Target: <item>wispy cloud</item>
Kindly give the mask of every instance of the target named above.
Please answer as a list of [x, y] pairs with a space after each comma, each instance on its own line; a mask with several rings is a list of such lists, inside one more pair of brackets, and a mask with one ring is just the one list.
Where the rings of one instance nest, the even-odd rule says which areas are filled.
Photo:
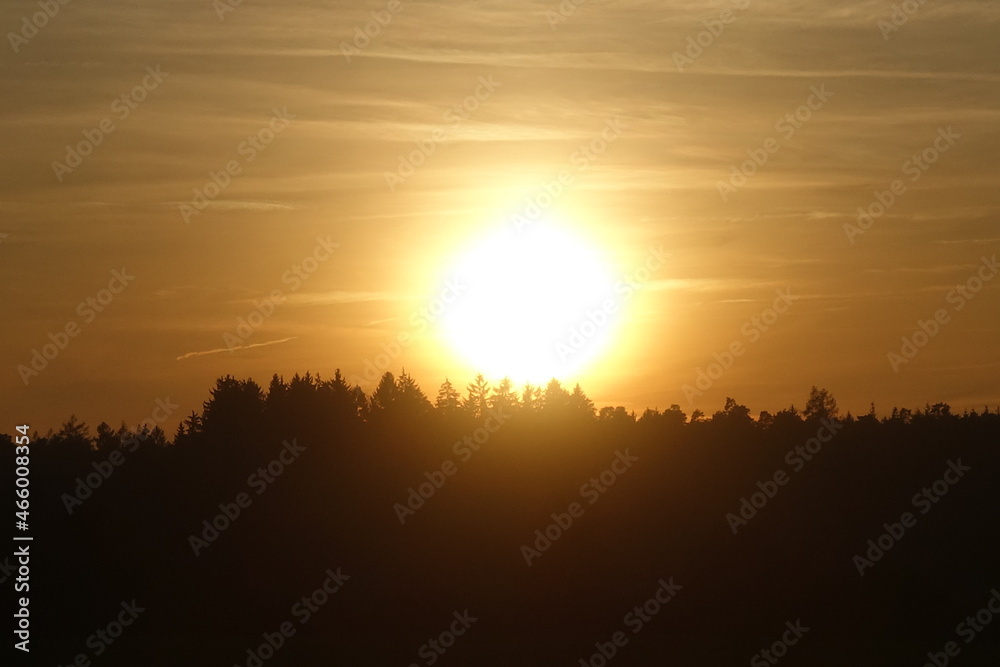
[[[205, 206], [212, 209], [232, 211], [237, 210], [258, 210], [262, 211], [283, 210], [294, 210], [296, 207], [290, 204], [280, 202], [268, 201], [231, 200], [220, 199], [206, 202]], [[173, 208], [177, 208], [183, 204], [190, 206], [190, 201], [184, 202], [173, 201], [175, 202], [163, 202], [159, 205]]]
[[177, 357], [176, 360], [182, 360], [190, 357], [201, 356], [254, 348], [268, 346], [282, 343], [290, 341], [298, 337], [293, 336], [287, 338], [252, 344], [231, 347], [219, 348], [209, 350], [186, 353]]

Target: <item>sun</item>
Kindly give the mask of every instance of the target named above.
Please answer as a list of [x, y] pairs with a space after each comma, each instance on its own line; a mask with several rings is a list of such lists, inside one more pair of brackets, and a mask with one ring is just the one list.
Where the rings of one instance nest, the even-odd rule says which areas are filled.
[[451, 351], [461, 357], [472, 369], [492, 378], [508, 377], [517, 382], [542, 383], [552, 378], [569, 380], [602, 355], [613, 338], [621, 316], [614, 280], [600, 252], [592, 245], [551, 220], [517, 228], [509, 225], [482, 238], [460, 253], [449, 275], [457, 289], [457, 296], [439, 319], [442, 333]]

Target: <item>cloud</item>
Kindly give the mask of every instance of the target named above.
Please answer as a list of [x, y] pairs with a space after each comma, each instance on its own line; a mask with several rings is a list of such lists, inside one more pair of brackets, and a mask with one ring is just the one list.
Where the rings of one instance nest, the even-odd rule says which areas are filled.
[[[218, 200], [208, 200], [206, 208], [231, 211], [236, 210], [258, 210], [262, 211], [281, 210], [293, 210], [298, 207], [286, 203], [271, 201], [233, 200], [218, 199]], [[161, 202], [159, 205], [172, 208], [178, 208], [182, 205], [191, 205], [191, 201], [181, 202], [175, 201], [173, 202]]]
[[213, 349], [209, 350], [186, 353], [177, 357], [176, 360], [182, 360], [191, 357], [208, 355], [220, 353], [266, 346], [278, 344], [290, 341], [298, 337], [293, 336], [287, 338], [252, 344], [239, 346]]
[[330, 291], [322, 293], [309, 293], [301, 292], [285, 295], [289, 302], [304, 305], [321, 305], [383, 301], [393, 301], [409, 298], [403, 295], [386, 292], [368, 291]]

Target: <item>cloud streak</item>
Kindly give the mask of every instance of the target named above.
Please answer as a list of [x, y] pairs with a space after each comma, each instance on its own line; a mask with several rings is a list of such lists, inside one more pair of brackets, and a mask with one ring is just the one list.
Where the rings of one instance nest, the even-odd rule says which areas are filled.
[[178, 361], [192, 357], [209, 355], [261, 347], [284, 343], [293, 340], [298, 337], [291, 337], [253, 344], [222, 348], [218, 348], [202, 351], [190, 352], [176, 357], [177, 362]]

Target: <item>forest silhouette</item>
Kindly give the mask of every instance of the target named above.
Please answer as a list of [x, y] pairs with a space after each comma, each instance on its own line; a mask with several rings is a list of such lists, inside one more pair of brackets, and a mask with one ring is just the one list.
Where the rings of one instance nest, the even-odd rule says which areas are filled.
[[[430, 398], [406, 372], [384, 374], [371, 394], [349, 384], [338, 370], [331, 380], [316, 375], [274, 376], [266, 388], [249, 379], [219, 378], [202, 407], [185, 418], [171, 438], [155, 424], [88, 427], [73, 416], [57, 431], [31, 437], [33, 658], [68, 666], [82, 653], [96, 665], [528, 665], [775, 664], [761, 657], [797, 621], [809, 630], [787, 649], [787, 665], [923, 665], [954, 640], [965, 665], [997, 664], [1000, 619], [966, 643], [955, 626], [982, 609], [1000, 584], [997, 485], [1000, 409], [954, 413], [946, 403], [860, 415], [842, 414], [831, 392], [812, 386], [801, 406], [756, 415], [730, 397], [717, 412], [596, 407], [580, 386], [523, 386], [477, 378], [462, 390], [446, 380]], [[132, 600], [144, 611], [112, 642], [92, 638]], [[677, 587], [669, 602], [643, 607], [664, 585]], [[4, 472], [13, 487], [13, 465]]]

